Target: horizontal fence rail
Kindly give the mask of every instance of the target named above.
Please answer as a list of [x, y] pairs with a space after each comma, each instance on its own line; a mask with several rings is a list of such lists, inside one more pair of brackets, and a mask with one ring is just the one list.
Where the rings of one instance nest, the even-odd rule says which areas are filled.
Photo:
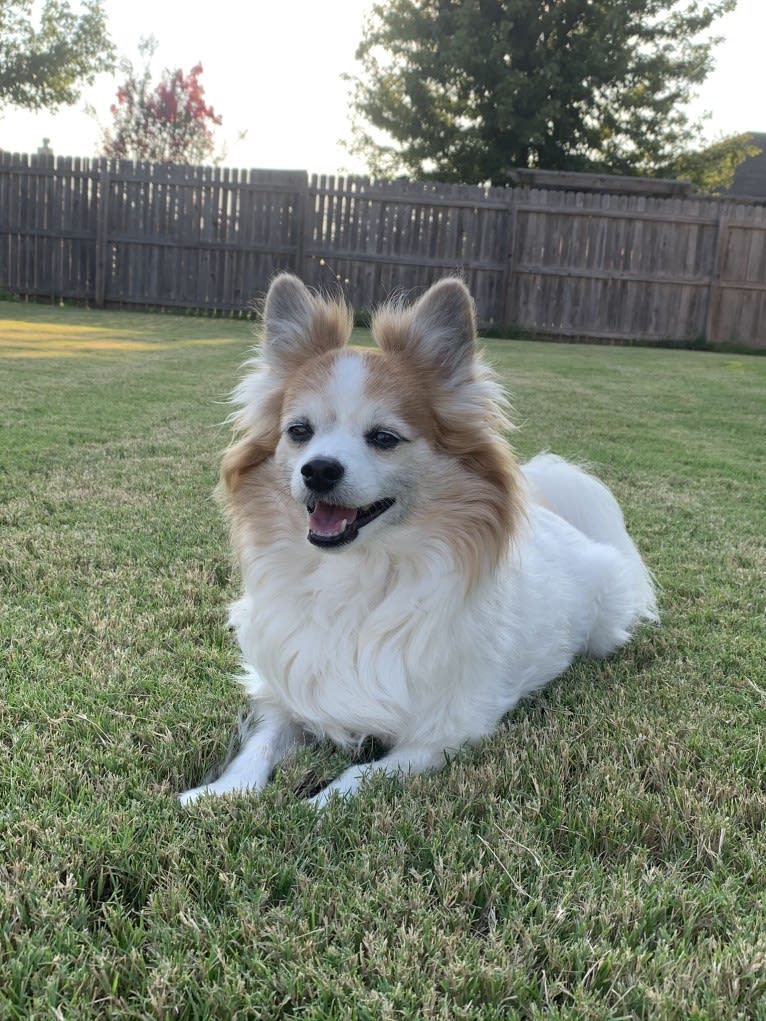
[[502, 188], [310, 175], [302, 171], [248, 170], [0, 154], [0, 288], [22, 296], [86, 301], [94, 304], [198, 309], [240, 314], [262, 296], [275, 272], [287, 268], [318, 288], [342, 291], [357, 310], [368, 310], [393, 295], [416, 295], [441, 275], [461, 273], [474, 295], [481, 324], [556, 336], [643, 341], [675, 340], [741, 343], [766, 350], [766, 205], [694, 196], [669, 197], [526, 187]]

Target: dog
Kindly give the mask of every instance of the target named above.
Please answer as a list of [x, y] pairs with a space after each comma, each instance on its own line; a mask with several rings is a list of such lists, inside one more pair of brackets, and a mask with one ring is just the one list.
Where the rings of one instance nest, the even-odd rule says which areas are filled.
[[410, 774], [438, 770], [447, 758], [490, 735], [517, 702], [562, 674], [577, 656], [607, 657], [626, 643], [641, 624], [659, 620], [653, 580], [628, 532], [616, 498], [596, 477], [550, 453], [519, 466], [503, 434], [508, 428], [504, 392], [478, 351], [475, 309], [469, 290], [457, 277], [440, 280], [411, 305], [392, 301], [374, 313], [371, 330], [378, 349], [347, 347], [353, 323], [349, 307], [311, 292], [295, 275], [276, 276], [265, 299], [262, 348], [234, 394], [236, 438], [223, 458], [221, 484], [245, 593], [231, 608], [231, 621], [245, 660], [244, 685], [258, 721], [219, 778], [180, 795], [185, 805], [206, 794], [262, 790], [278, 763], [310, 738], [325, 738], [351, 749], [373, 736], [388, 750], [374, 762], [349, 767], [311, 800], [321, 809], [333, 795], [348, 796], [371, 774]]

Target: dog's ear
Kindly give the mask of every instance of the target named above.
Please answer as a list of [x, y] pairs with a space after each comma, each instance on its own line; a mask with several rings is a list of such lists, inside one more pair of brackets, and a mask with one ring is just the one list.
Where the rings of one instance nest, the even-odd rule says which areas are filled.
[[383, 350], [416, 358], [426, 362], [447, 377], [458, 375], [473, 363], [477, 335], [474, 302], [465, 284], [457, 278], [445, 278], [434, 285], [410, 308], [390, 304], [377, 312], [373, 320], [372, 330], [376, 341]]
[[309, 358], [327, 351], [343, 347], [349, 338], [353, 324], [352, 311], [341, 301], [332, 301], [311, 293], [297, 277], [284, 272], [275, 278], [268, 291], [263, 312], [264, 335], [263, 340], [263, 358], [270, 367], [283, 371], [292, 371]]

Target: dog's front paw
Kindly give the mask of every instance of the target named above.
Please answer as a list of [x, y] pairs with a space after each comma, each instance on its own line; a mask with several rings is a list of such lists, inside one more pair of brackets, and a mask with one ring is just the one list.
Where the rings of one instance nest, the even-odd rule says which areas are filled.
[[369, 771], [369, 767], [351, 767], [307, 801], [319, 811], [324, 810], [332, 800], [342, 800], [354, 795]]
[[217, 793], [210, 785], [202, 785], [195, 788], [190, 789], [178, 795], [178, 799], [181, 805], [185, 807], [193, 804], [201, 798], [205, 796], [211, 796]]
[[311, 805], [317, 812], [322, 812], [327, 806], [332, 798], [334, 793], [329, 786], [308, 799], [307, 800], [307, 804]]
[[255, 794], [261, 789], [262, 785], [257, 783], [247, 781], [240, 778], [222, 776], [216, 780], [189, 790], [179, 795], [179, 800], [182, 806], [188, 806], [194, 804], [201, 798], [214, 796], [219, 797], [226, 794], [241, 795]]

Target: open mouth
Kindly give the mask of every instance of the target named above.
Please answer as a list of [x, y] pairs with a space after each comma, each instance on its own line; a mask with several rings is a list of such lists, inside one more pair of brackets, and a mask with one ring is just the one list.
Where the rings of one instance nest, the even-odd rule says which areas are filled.
[[383, 514], [396, 502], [393, 498], [386, 498], [363, 507], [351, 508], [325, 503], [321, 501], [308, 505], [309, 519], [308, 541], [323, 548], [335, 548], [349, 543], [357, 538], [360, 529]]

